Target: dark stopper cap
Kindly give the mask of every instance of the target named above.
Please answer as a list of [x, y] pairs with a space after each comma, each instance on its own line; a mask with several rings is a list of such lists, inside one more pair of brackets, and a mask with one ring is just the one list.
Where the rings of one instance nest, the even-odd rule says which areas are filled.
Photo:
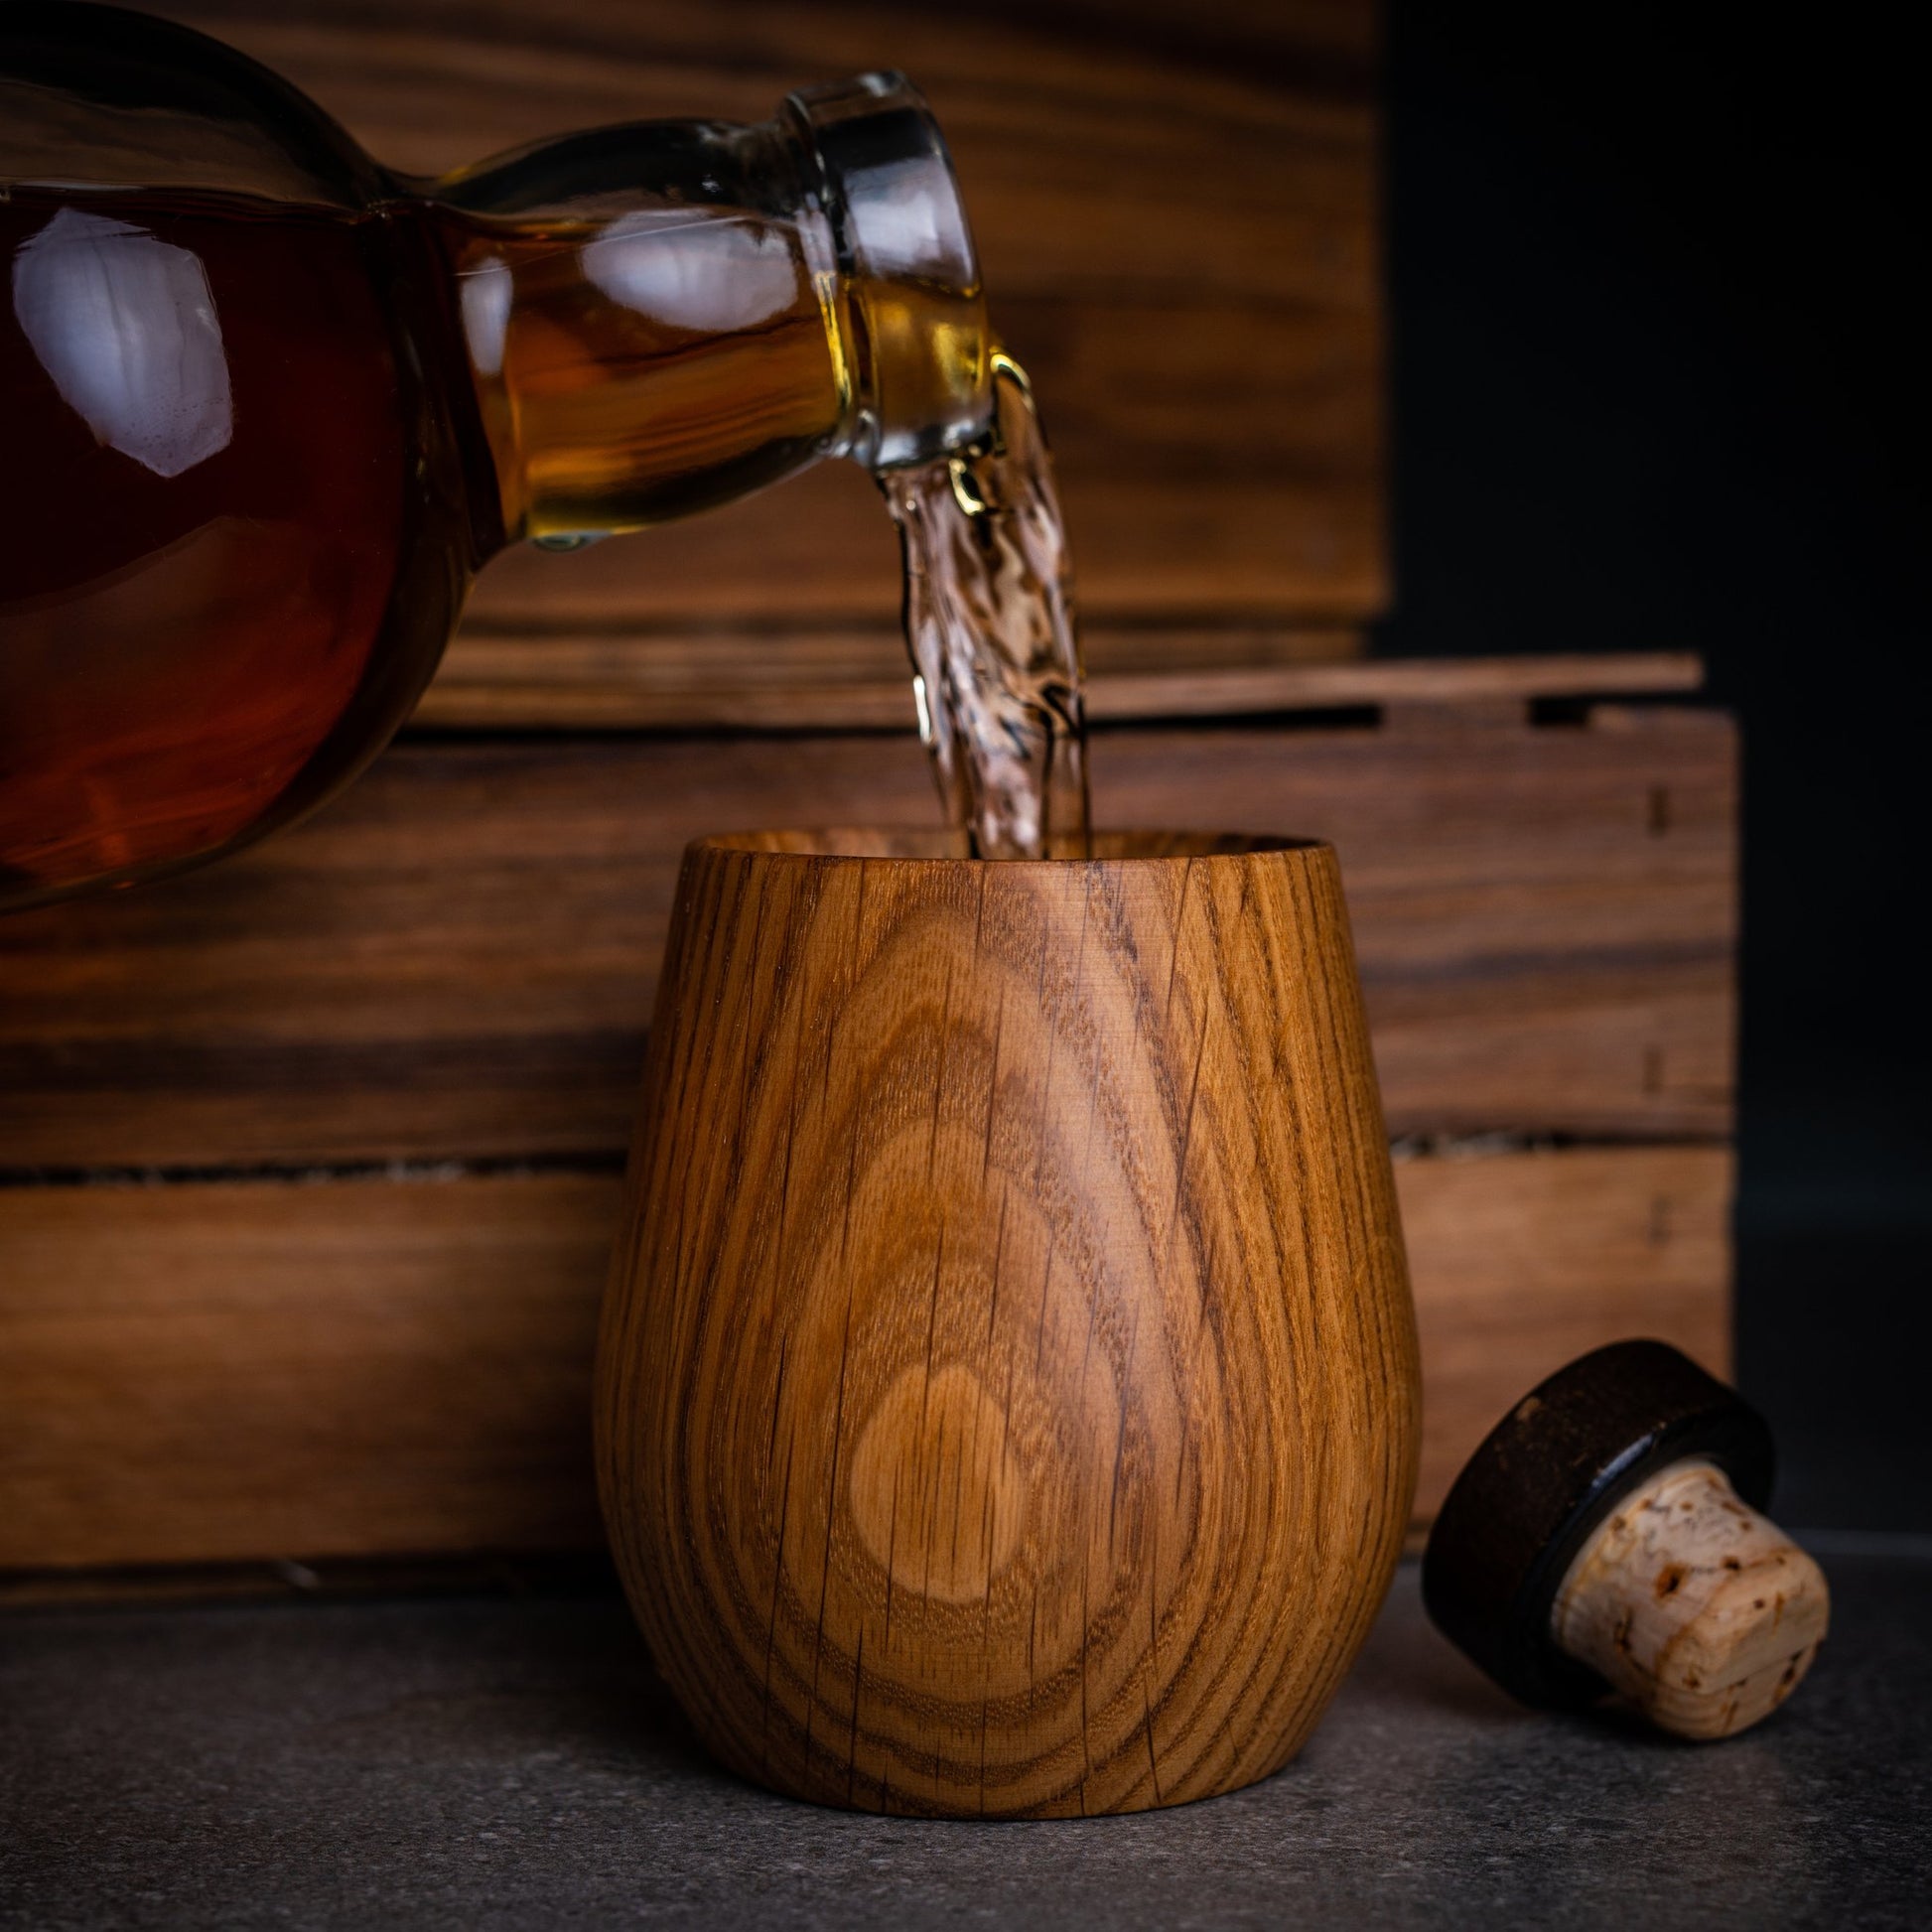
[[1628, 1340], [1581, 1356], [1537, 1386], [1490, 1433], [1461, 1472], [1441, 1510], [1429, 1540], [1423, 1571], [1424, 1600], [1437, 1626], [1498, 1684], [1527, 1705], [1562, 1708], [1594, 1703], [1608, 1688], [1598, 1676], [1558, 1649], [1550, 1633], [1556, 1593], [1581, 1548], [1625, 1495], [1670, 1463], [1701, 1456], [1722, 1468], [1742, 1500], [1756, 1510], [1769, 1503], [1775, 1452], [1767, 1424], [1732, 1390], [1661, 1340]]

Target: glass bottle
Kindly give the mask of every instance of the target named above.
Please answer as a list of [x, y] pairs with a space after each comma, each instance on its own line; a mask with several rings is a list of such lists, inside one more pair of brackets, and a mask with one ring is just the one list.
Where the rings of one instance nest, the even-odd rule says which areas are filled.
[[724, 502], [835, 455], [876, 468], [930, 460], [982, 433], [991, 418], [990, 346], [973, 248], [942, 140], [919, 94], [891, 73], [791, 95], [770, 123], [639, 122], [555, 139], [429, 183], [386, 172], [304, 95], [215, 40], [135, 13], [51, 0], [9, 0], [0, 23], [0, 416], [6, 425], [9, 500], [0, 521], [0, 905], [143, 880], [220, 855], [310, 810], [350, 779], [385, 744], [429, 680], [476, 571], [501, 546], [526, 539], [563, 547]]

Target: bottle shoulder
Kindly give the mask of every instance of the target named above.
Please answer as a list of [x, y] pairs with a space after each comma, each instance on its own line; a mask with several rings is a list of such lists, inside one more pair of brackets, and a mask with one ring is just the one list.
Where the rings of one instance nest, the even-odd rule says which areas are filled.
[[190, 190], [349, 210], [365, 208], [396, 194], [397, 184], [325, 110], [260, 64], [193, 29], [123, 9], [71, 0], [10, 0], [0, 11], [0, 189], [43, 186], [71, 190]]

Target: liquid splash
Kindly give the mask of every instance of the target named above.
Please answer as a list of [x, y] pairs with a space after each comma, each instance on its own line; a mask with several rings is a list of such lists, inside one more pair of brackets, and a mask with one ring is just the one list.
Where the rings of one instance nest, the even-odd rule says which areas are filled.
[[1089, 812], [1080, 655], [1065, 533], [1047, 449], [1026, 374], [1010, 356], [996, 350], [992, 363], [994, 422], [984, 438], [943, 459], [879, 473], [878, 479], [900, 534], [904, 568], [903, 624], [913, 666], [920, 725], [949, 821], [965, 833], [973, 855], [991, 860], [1089, 856]]

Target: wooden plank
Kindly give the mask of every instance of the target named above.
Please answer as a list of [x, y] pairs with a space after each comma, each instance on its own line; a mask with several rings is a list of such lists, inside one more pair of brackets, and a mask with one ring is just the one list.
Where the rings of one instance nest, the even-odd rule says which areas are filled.
[[1398, 1163], [1397, 1176], [1423, 1339], [1426, 1421], [1417, 1512], [1431, 1517], [1465, 1458], [1514, 1401], [1565, 1362], [1608, 1340], [1647, 1334], [1672, 1341], [1721, 1377], [1731, 1373], [1730, 1211], [1734, 1164], [1727, 1148], [1647, 1147]]
[[[589, 1374], [595, 1311], [621, 1187], [614, 1176], [550, 1174], [151, 1186], [104, 1185], [0, 1191], [0, 1569], [579, 1549], [598, 1538], [589, 1467]], [[1727, 1366], [1726, 1218], [1730, 1166], [1724, 1150], [1651, 1148], [1405, 1162], [1397, 1170], [1425, 1344], [1424, 1513], [1432, 1510], [1462, 1455], [1523, 1389], [1581, 1349], [1629, 1332], [1663, 1335], [1721, 1372]]]
[[576, 1548], [595, 1541], [597, 1516], [588, 1481], [588, 1369], [618, 1182], [607, 1177], [554, 1176], [399, 1185], [378, 1181], [176, 1187], [88, 1186], [0, 1192], [0, 1567], [220, 1560], [245, 1556]]
[[[902, 641], [897, 628], [771, 631], [468, 631], [459, 636], [411, 722], [416, 729], [904, 729], [915, 721]], [[1362, 659], [1356, 633], [1318, 626], [1085, 627], [1089, 715], [1098, 723], [1375, 706], [1456, 709], [1591, 694], [1695, 691], [1702, 682], [1702, 662], [1690, 653], [1635, 653], [1613, 657], [1530, 656], [1431, 661]]]
[[[1270, 14], [1237, 0], [1191, 9], [1001, 6], [967, 16], [931, 3], [884, 9], [856, 0], [789, 9], [769, 0], [667, 0], [643, 13], [617, 0], [509, 0], [483, 9], [449, 0], [204, 0], [168, 11], [252, 53], [308, 90], [391, 166], [433, 174], [513, 145], [586, 126], [663, 114], [765, 118], [790, 86], [888, 65], [904, 69], [927, 90], [953, 148], [984, 263], [996, 325], [1035, 377], [1052, 430], [1088, 609], [1106, 616], [1265, 615], [1349, 624], [1386, 604], [1372, 8], [1299, 0]], [[831, 465], [753, 502], [562, 561], [513, 552], [484, 575], [476, 612], [492, 622], [833, 617], [890, 621], [897, 597], [894, 539], [868, 481], [849, 466]]]
[[[934, 810], [919, 749], [908, 738], [699, 738], [412, 744], [398, 748], [319, 819], [224, 865], [151, 891], [40, 909], [0, 922], [0, 1169], [190, 1168], [613, 1153], [624, 1146], [677, 857], [692, 835], [763, 824], [931, 823]], [[1494, 1131], [1663, 1137], [1723, 1134], [1731, 1118], [1735, 863], [1734, 743], [1726, 719], [1679, 711], [1645, 729], [1488, 728], [1469, 734], [1326, 730], [1118, 730], [1096, 743], [1096, 799], [1102, 823], [1291, 831], [1330, 836], [1341, 854], [1391, 1130], [1408, 1135]]]

